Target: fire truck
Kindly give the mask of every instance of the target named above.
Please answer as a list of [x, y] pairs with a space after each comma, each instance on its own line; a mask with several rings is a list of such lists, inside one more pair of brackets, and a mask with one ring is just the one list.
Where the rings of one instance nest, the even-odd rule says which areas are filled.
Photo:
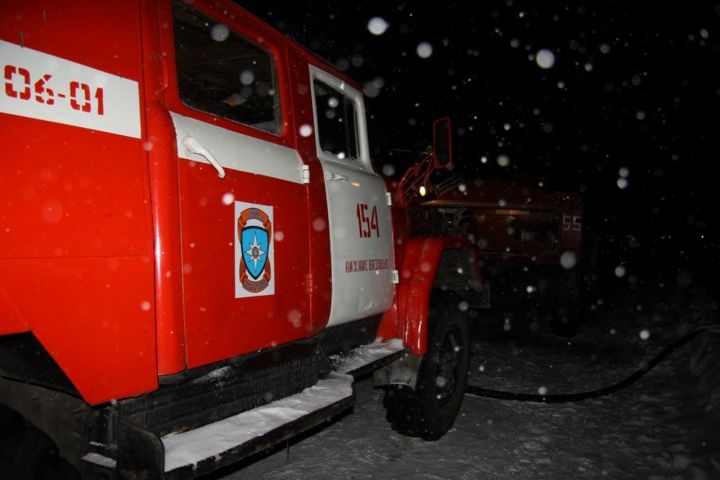
[[408, 175], [418, 178], [418, 184], [425, 189], [425, 195], [419, 198], [407, 196], [411, 235], [459, 236], [468, 238], [474, 245], [486, 279], [492, 286], [492, 310], [504, 316], [503, 329], [511, 329], [510, 317], [519, 313], [525, 318], [514, 322], [515, 326], [536, 331], [544, 327], [556, 334], [567, 336], [575, 334], [583, 316], [582, 305], [590, 283], [588, 262], [583, 255], [583, 212], [581, 196], [578, 192], [549, 191], [526, 181], [493, 179], [476, 179], [465, 182], [456, 175], [446, 176], [433, 180], [433, 174], [439, 170], [419, 167], [423, 174], [415, 176], [410, 169]]
[[[450, 430], [460, 408], [467, 378], [469, 351], [464, 301], [486, 306], [488, 294], [475, 246], [466, 236], [411, 234], [408, 205], [421, 189], [422, 174], [393, 185], [372, 169], [362, 92], [347, 76], [228, 0], [168, 0], [52, 2], [31, 0], [3, 4], [0, 19], [0, 124], [4, 142], [0, 172], [0, 478], [65, 478], [137, 479], [192, 478], [229, 465], [331, 419], [353, 406], [355, 378], [371, 374], [384, 393], [388, 421], [396, 431], [433, 441]], [[450, 122], [440, 119], [434, 126], [435, 147], [422, 164], [428, 172], [451, 163]]]

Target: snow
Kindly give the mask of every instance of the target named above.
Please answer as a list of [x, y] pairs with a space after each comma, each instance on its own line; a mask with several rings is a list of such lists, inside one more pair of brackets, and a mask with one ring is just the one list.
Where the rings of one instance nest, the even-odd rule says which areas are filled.
[[212, 381], [216, 380], [225, 376], [231, 371], [231, 366], [224, 366], [213, 370], [202, 376], [192, 381], [191, 383], [196, 384], [206, 383]]
[[535, 59], [538, 66], [539, 66], [543, 69], [547, 69], [552, 68], [555, 62], [555, 56], [553, 52], [547, 49], [542, 49], [537, 52]]
[[352, 377], [342, 374], [332, 373], [329, 377], [295, 395], [273, 402], [269, 404], [187, 432], [169, 434], [162, 438], [165, 450], [165, 471], [168, 472], [187, 465], [194, 465], [204, 459], [221, 455], [228, 450], [274, 430], [311, 412], [319, 410], [352, 395]]
[[432, 45], [428, 42], [421, 42], [417, 47], [416, 51], [418, 56], [423, 59], [427, 59], [428, 58], [432, 55], [433, 51], [433, 49]]
[[103, 455], [93, 452], [91, 452], [82, 457], [82, 460], [86, 462], [91, 463], [110, 469], [115, 469], [116, 465], [116, 461]]
[[[385, 421], [381, 390], [374, 389], [370, 378], [356, 384], [357, 403], [353, 413], [281, 450], [262, 455], [232, 471], [223, 472], [222, 480], [257, 479], [417, 478], [422, 479], [474, 479], [485, 478], [514, 480], [547, 479], [720, 479], [720, 374], [720, 335], [702, 335], [675, 352], [631, 386], [612, 395], [579, 402], [550, 404], [497, 400], [467, 395], [455, 427], [436, 443], [405, 437], [393, 432]], [[508, 333], [503, 328], [503, 317], [490, 319], [488, 328], [474, 329], [470, 383], [487, 388], [534, 393], [545, 387], [549, 395], [596, 389], [622, 380], [679, 337], [699, 326], [718, 325], [718, 302], [704, 291], [692, 287], [687, 289], [650, 289], [644, 293], [631, 288], [616, 298], [606, 299], [576, 337], [569, 339], [523, 329], [517, 319]], [[637, 333], [645, 329], [652, 333], [646, 340]]]
[[350, 355], [345, 356], [339, 355], [331, 355], [330, 359], [337, 372], [342, 373], [350, 373], [364, 366], [390, 355], [405, 350], [401, 339], [392, 339], [388, 341], [377, 341], [371, 344], [361, 346], [353, 350]]
[[368, 23], [367, 27], [370, 32], [374, 35], [378, 36], [383, 34], [387, 29], [389, 25], [386, 20], [380, 17], [372, 17]]

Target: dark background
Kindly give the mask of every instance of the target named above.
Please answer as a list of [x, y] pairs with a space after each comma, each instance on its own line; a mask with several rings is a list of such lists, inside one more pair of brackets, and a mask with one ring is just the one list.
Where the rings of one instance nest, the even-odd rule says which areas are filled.
[[[615, 253], [632, 270], [625, 280], [653, 282], [661, 278], [685, 283], [700, 280], [713, 286], [720, 253], [717, 223], [719, 175], [716, 163], [720, 149], [720, 78], [717, 73], [720, 51], [720, 3], [709, 1], [632, 2], [621, 1], [587, 2], [484, 1], [480, 2], [278, 1], [251, 0], [238, 3], [343, 70], [365, 89], [373, 160], [378, 170], [397, 178], [430, 142], [432, 119], [448, 114], [453, 120], [456, 171], [468, 179], [515, 178], [552, 189], [582, 192], [585, 209], [585, 226], [592, 236], [634, 237], [633, 248]], [[541, 48], [552, 51], [555, 61], [551, 68], [540, 68], [534, 57]], [[390, 25], [383, 35], [372, 35], [367, 21], [379, 16]], [[430, 58], [420, 58], [416, 46], [427, 41], [433, 48]], [[618, 188], [621, 168], [627, 168], [627, 188]], [[511, 159], [507, 168], [497, 165], [500, 154]]]

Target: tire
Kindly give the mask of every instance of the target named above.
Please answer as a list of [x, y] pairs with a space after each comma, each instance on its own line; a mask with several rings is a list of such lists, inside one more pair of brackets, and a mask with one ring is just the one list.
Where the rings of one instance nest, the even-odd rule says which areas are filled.
[[458, 309], [458, 302], [450, 300], [455, 297], [434, 295], [429, 319], [428, 350], [421, 362], [415, 389], [406, 386], [388, 389], [385, 394], [384, 403], [387, 413], [387, 419], [394, 430], [401, 434], [431, 441], [438, 440], [452, 428], [461, 407], [467, 382], [469, 358], [469, 340], [468, 329], [465, 318]]
[[73, 467], [60, 456], [56, 445], [49, 436], [34, 427], [19, 415], [0, 405], [0, 479], [5, 480], [80, 480], [80, 475]]

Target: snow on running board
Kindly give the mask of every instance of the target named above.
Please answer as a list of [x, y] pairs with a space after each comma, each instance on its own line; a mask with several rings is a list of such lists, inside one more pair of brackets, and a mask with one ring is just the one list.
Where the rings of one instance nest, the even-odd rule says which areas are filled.
[[353, 378], [348, 375], [333, 373], [328, 377], [299, 393], [219, 421], [185, 432], [169, 434], [162, 438], [165, 451], [165, 472], [170, 472], [178, 468], [196, 464], [204, 459], [217, 456], [262, 435], [279, 428], [284, 425], [353, 395]]
[[80, 459], [86, 462], [95, 464], [108, 469], [114, 470], [116, 466], [116, 461], [103, 455], [94, 452], [90, 452], [84, 456]]
[[366, 366], [383, 359], [389, 356], [403, 351], [404, 347], [401, 339], [392, 339], [386, 342], [376, 342], [358, 347], [354, 349], [347, 355], [331, 355], [330, 359], [337, 372], [351, 374]]

